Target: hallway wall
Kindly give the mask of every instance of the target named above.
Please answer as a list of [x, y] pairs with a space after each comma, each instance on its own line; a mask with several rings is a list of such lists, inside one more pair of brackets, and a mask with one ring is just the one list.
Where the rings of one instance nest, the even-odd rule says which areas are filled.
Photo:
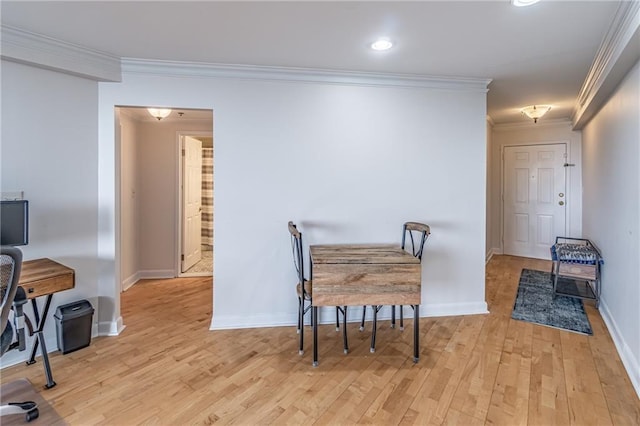
[[640, 62], [637, 62], [613, 95], [583, 130], [584, 152], [584, 236], [590, 239], [600, 248], [605, 262], [602, 268], [602, 298], [600, 310], [640, 398], [640, 284], [640, 181]]

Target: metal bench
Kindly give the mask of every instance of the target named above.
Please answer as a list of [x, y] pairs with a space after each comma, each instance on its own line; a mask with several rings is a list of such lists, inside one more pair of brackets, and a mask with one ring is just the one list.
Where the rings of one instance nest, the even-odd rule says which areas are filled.
[[560, 295], [595, 301], [595, 307], [599, 309], [599, 304], [601, 292], [601, 266], [604, 262], [598, 248], [588, 239], [564, 237], [556, 237], [556, 243], [551, 247], [552, 273], [554, 296]]

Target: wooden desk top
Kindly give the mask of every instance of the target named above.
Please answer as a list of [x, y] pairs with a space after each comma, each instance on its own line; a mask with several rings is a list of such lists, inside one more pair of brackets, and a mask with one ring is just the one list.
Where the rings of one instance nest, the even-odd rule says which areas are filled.
[[47, 258], [23, 261], [19, 283], [24, 289], [29, 299], [58, 292], [69, 289], [74, 288], [75, 284], [75, 272], [73, 269]]
[[397, 245], [389, 244], [333, 244], [329, 245], [314, 245], [310, 246], [310, 252], [314, 264], [419, 264], [420, 260], [410, 254]]

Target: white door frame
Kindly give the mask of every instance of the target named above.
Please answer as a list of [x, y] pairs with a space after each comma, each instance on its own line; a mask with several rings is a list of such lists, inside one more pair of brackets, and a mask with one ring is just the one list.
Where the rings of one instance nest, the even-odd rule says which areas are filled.
[[567, 235], [571, 234], [572, 225], [571, 220], [573, 216], [573, 202], [568, 202], [573, 199], [572, 194], [573, 186], [571, 181], [572, 177], [572, 170], [574, 167], [572, 160], [571, 141], [567, 140], [558, 140], [556, 141], [531, 141], [519, 143], [513, 143], [502, 145], [501, 147], [500, 168], [501, 166], [500, 183], [500, 251], [504, 254], [504, 212], [505, 160], [505, 148], [523, 146], [532, 146], [549, 145], [564, 144], [566, 148], [567, 157], [566, 161], [569, 165], [566, 175], [566, 180], [565, 184], [566, 188], [565, 199], [567, 201], [565, 213], [565, 231]]
[[176, 180], [178, 184], [177, 198], [175, 203], [176, 209], [176, 216], [178, 219], [175, 225], [175, 233], [177, 243], [175, 249], [176, 253], [175, 258], [175, 277], [201, 276], [209, 274], [191, 273], [182, 273], [181, 268], [182, 240], [183, 205], [183, 162], [182, 153], [184, 136], [199, 137], [213, 137], [213, 131], [177, 131], [177, 168], [177, 175]]

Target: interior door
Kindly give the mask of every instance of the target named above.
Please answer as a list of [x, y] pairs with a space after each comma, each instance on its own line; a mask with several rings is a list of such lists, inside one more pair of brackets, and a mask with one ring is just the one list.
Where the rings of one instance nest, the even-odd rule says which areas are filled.
[[201, 259], [201, 213], [202, 209], [201, 202], [202, 168], [202, 142], [186, 135], [183, 140], [183, 196], [182, 265], [181, 269], [184, 273]]
[[564, 236], [566, 224], [566, 177], [564, 165], [566, 161], [566, 144], [551, 144], [545, 145], [511, 146], [504, 149], [503, 211], [504, 215], [503, 241], [505, 254], [545, 259], [550, 259], [549, 248], [553, 245], [556, 236]]

